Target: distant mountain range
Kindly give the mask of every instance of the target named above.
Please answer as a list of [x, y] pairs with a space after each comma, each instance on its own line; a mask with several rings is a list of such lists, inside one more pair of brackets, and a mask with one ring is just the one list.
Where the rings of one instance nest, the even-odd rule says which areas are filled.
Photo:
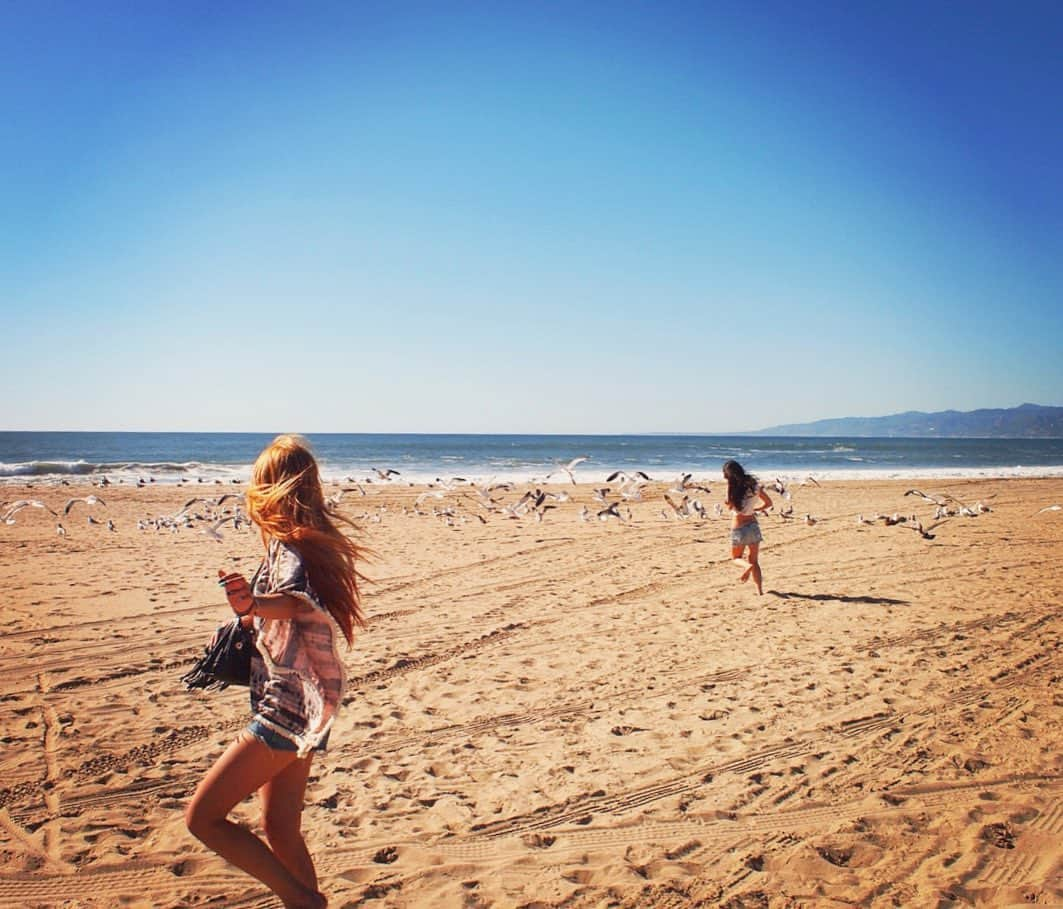
[[931, 438], [1063, 438], [1063, 407], [1045, 406], [1027, 403], [1014, 408], [998, 409], [982, 409], [966, 412], [950, 410], [932, 413], [912, 411], [879, 417], [851, 417], [821, 420], [809, 423], [776, 426], [756, 431], [752, 435], [805, 436], [900, 437]]

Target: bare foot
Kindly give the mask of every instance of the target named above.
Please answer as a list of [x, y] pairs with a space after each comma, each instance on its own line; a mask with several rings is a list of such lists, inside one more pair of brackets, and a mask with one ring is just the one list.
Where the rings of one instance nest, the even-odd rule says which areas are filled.
[[739, 578], [740, 582], [747, 582], [752, 572], [752, 566], [743, 572]]

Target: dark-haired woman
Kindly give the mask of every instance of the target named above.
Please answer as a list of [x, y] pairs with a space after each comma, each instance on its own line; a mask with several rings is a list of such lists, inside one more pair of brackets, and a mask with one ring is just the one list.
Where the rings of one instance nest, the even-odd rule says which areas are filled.
[[759, 546], [763, 539], [756, 516], [757, 512], [767, 511], [773, 504], [755, 477], [747, 473], [737, 461], [729, 460], [723, 466], [723, 475], [727, 482], [727, 499], [725, 504], [733, 513], [731, 532], [731, 559], [744, 570], [739, 579], [744, 582], [752, 576], [759, 595], [763, 593], [761, 569], [759, 563]]

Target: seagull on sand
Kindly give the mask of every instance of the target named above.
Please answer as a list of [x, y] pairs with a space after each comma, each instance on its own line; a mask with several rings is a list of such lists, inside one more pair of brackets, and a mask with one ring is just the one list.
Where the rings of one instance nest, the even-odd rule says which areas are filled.
[[1040, 514], [1052, 511], [1063, 511], [1063, 505], [1058, 504], [1054, 504], [1040, 509], [1036, 514]]
[[66, 536], [66, 530], [60, 522], [57, 522], [56, 527], [56, 531], [58, 536]]
[[89, 506], [102, 505], [106, 507], [106, 503], [101, 499], [95, 495], [90, 495], [79, 498], [72, 498], [67, 501], [63, 511], [63, 515], [68, 515], [75, 503], [82, 502]]
[[557, 473], [562, 472], [567, 474], [572, 484], [576, 486], [576, 481], [573, 472], [574, 468], [579, 464], [589, 460], [589, 456], [579, 456], [571, 460], [566, 464], [556, 464], [556, 469], [552, 471], [544, 478], [544, 482]]
[[58, 516], [56, 512], [44, 503], [39, 500], [18, 500], [10, 504], [7, 510], [0, 518], [0, 522], [10, 525], [15, 524], [14, 515], [26, 507], [44, 509], [53, 515]]

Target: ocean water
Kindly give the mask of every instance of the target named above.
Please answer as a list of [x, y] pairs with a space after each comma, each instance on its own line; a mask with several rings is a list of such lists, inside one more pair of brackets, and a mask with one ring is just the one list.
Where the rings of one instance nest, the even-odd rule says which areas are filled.
[[[539, 480], [577, 456], [589, 458], [573, 470], [578, 481], [598, 482], [614, 470], [642, 470], [654, 479], [671, 480], [681, 473], [716, 479], [725, 460], [735, 458], [754, 474], [791, 478], [812, 475], [819, 479], [869, 478], [1063, 476], [1063, 439], [947, 439], [835, 438], [699, 435], [612, 435], [316, 434], [308, 436], [326, 478], [333, 480], [375, 478], [374, 468], [399, 470], [398, 482], [427, 482], [441, 478]], [[212, 433], [0, 432], [0, 483], [90, 481], [104, 475], [112, 481], [135, 482], [140, 478], [163, 482], [247, 479], [255, 456], [273, 438], [272, 434]]]

